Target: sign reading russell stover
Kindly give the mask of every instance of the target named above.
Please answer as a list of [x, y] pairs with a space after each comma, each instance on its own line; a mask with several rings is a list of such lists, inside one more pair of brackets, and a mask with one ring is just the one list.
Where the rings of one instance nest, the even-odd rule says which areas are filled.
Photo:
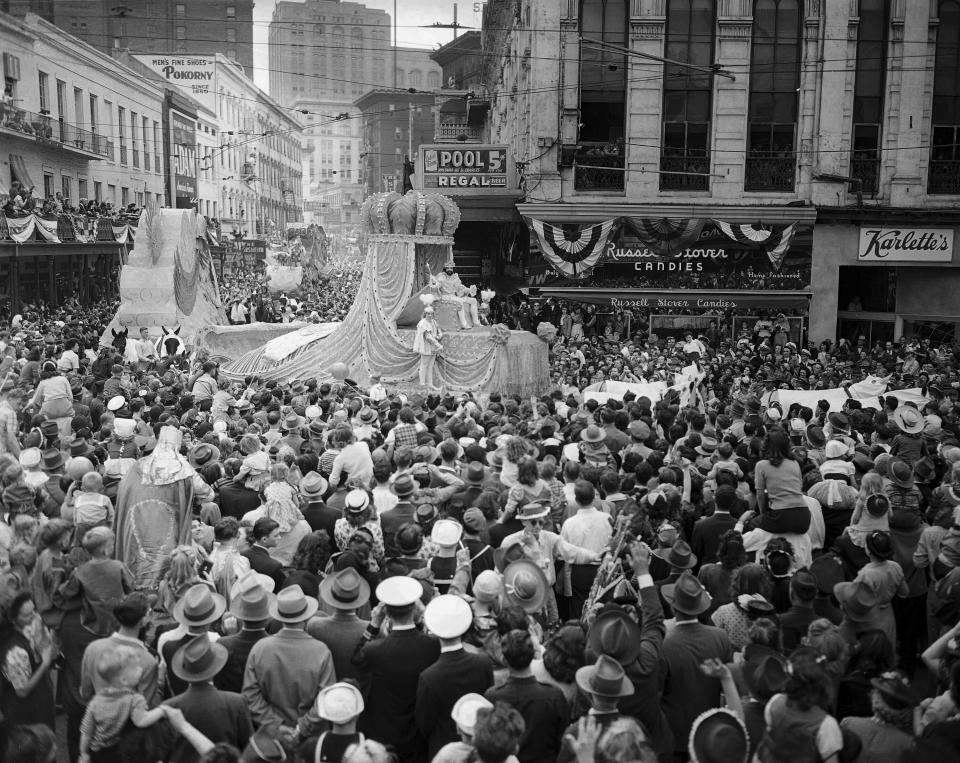
[[954, 248], [954, 230], [949, 228], [922, 228], [861, 226], [857, 260], [866, 261], [899, 262], [951, 262]]
[[492, 191], [507, 191], [516, 188], [513, 163], [506, 145], [441, 145], [420, 146], [420, 162], [417, 169], [421, 179], [421, 187], [425, 190], [448, 190], [456, 195], [468, 195], [472, 193], [488, 193]]

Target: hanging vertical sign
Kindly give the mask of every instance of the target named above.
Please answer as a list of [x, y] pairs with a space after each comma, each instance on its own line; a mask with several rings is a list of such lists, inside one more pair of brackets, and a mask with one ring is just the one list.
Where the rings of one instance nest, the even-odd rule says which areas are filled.
[[198, 196], [196, 123], [194, 119], [171, 109], [170, 114], [171, 158], [174, 204], [175, 208], [188, 209], [193, 206], [193, 200]]

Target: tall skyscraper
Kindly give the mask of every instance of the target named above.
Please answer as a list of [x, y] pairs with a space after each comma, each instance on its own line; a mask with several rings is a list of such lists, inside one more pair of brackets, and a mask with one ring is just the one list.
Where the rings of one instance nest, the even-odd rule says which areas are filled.
[[219, 53], [241, 65], [249, 78], [253, 76], [253, 0], [185, 0], [179, 3], [162, 0], [0, 0], [0, 8], [18, 16], [28, 12], [35, 13], [94, 47], [108, 54], [115, 50], [128, 50], [132, 53], [174, 53], [211, 55]]
[[365, 151], [360, 111], [353, 103], [370, 90], [395, 87], [432, 91], [441, 87], [440, 66], [429, 58], [430, 50], [391, 47], [391, 16], [384, 11], [340, 0], [308, 0], [304, 2], [278, 1], [269, 28], [270, 94], [279, 104], [298, 110], [298, 116], [307, 126], [303, 133], [304, 189], [305, 213], [332, 231], [350, 229], [355, 222], [363, 196], [360, 175], [361, 154]]

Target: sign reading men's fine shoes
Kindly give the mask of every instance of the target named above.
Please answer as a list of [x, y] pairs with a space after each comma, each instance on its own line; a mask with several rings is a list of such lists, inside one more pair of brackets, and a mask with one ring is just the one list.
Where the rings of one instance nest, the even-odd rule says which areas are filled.
[[947, 228], [921, 228], [861, 226], [857, 260], [877, 262], [952, 262], [954, 247], [954, 230]]
[[462, 145], [441, 144], [421, 146], [417, 174], [421, 181], [420, 187], [427, 191], [437, 190], [458, 195], [487, 195], [492, 192], [512, 192], [516, 187], [514, 163], [506, 145]]
[[217, 112], [217, 81], [216, 76], [217, 66], [215, 58], [201, 56], [136, 54], [131, 56], [164, 78], [168, 83], [189, 95], [213, 112]]

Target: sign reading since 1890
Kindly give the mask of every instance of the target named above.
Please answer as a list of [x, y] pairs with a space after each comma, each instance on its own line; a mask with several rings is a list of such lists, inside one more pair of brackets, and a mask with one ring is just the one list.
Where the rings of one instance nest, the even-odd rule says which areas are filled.
[[189, 95], [213, 112], [217, 111], [216, 59], [212, 57], [203, 57], [180, 55], [161, 55], [138, 54], [131, 56], [161, 76], [172, 86], [176, 87]]
[[425, 190], [448, 190], [458, 195], [467, 195], [473, 192], [506, 191], [513, 186], [512, 177], [513, 169], [506, 145], [433, 145], [421, 146], [418, 173], [421, 179], [421, 187]]
[[864, 226], [860, 228], [858, 260], [863, 261], [888, 262], [951, 262], [954, 248], [954, 230], [946, 228], [912, 228]]

